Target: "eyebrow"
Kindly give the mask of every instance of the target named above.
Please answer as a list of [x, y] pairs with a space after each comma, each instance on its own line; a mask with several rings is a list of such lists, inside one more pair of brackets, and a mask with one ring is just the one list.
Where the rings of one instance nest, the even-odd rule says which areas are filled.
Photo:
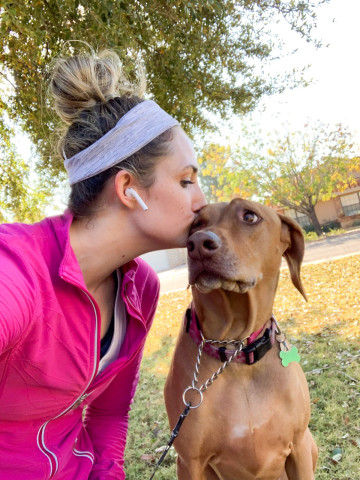
[[184, 171], [188, 170], [190, 167], [193, 171], [193, 173], [197, 173], [198, 171], [198, 167], [195, 166], [191, 164], [187, 166], [182, 170]]

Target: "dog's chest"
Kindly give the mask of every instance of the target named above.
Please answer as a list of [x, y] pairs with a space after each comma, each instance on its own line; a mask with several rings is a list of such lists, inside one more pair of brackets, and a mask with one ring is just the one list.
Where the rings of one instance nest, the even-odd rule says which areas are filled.
[[[212, 436], [213, 442], [212, 449], [216, 453], [211, 462], [218, 471], [223, 473], [219, 478], [224, 480], [238, 478], [245, 479], [262, 478], [266, 472], [265, 478], [277, 480], [281, 475], [286, 457], [290, 454], [294, 433], [302, 422], [301, 416], [297, 410], [297, 404], [294, 393], [285, 387], [280, 391], [277, 385], [266, 384], [265, 379], [261, 386], [253, 385], [242, 388], [227, 385], [227, 390], [220, 403], [215, 391], [208, 393], [209, 404], [216, 405], [218, 435]], [[210, 431], [205, 437], [209, 438]], [[215, 416], [215, 409], [211, 412]], [[221, 387], [226, 385], [217, 385]]]
[[290, 454], [291, 448], [291, 435], [287, 428], [285, 430], [281, 430], [275, 417], [271, 416], [266, 416], [260, 420], [260, 418], [252, 419], [249, 417], [247, 422], [235, 421], [227, 424], [227, 435], [221, 435], [221, 445], [219, 441], [216, 449], [217, 453], [214, 457], [210, 464], [214, 465], [219, 473], [223, 472], [219, 478], [224, 480], [237, 478], [241, 478], [244, 480], [256, 478], [263, 478], [262, 476], [266, 471], [266, 478], [271, 479], [278, 479], [283, 471], [283, 467], [286, 457]]

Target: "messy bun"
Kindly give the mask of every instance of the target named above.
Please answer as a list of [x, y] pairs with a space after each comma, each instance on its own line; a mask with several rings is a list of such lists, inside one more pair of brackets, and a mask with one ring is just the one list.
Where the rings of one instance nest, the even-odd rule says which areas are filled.
[[[108, 50], [97, 53], [92, 50], [88, 54], [84, 54], [58, 59], [54, 66], [53, 73], [51, 77], [49, 89], [54, 101], [54, 107], [62, 121], [66, 123], [67, 127], [58, 144], [58, 151], [63, 158], [70, 158], [91, 145], [104, 135], [116, 125], [120, 118], [142, 101], [146, 83], [143, 69], [139, 68], [138, 78], [134, 83], [130, 82], [124, 74], [120, 58], [115, 52]], [[142, 186], [147, 187], [153, 183], [155, 166], [159, 157], [167, 153], [169, 149], [169, 143], [172, 137], [172, 133], [169, 129], [156, 138], [140, 150], [119, 164], [91, 178], [74, 184], [71, 188], [69, 207], [76, 217], [89, 216], [93, 214], [97, 198], [103, 190], [106, 182], [121, 168], [131, 172]]]
[[79, 119], [82, 111], [90, 109], [99, 103], [105, 103], [113, 98], [124, 95], [130, 96], [135, 95], [141, 97], [145, 89], [145, 76], [141, 74], [136, 84], [131, 84], [125, 76], [119, 56], [114, 51], [106, 50], [98, 54], [92, 51], [90, 54], [58, 59], [55, 65], [51, 80], [50, 87], [55, 103], [55, 110], [65, 123], [70, 124]]

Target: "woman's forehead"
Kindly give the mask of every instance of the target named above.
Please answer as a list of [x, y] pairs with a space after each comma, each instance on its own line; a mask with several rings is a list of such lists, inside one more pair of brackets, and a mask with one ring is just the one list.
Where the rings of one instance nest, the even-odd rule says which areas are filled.
[[197, 160], [195, 154], [191, 141], [181, 129], [175, 128], [176, 133], [171, 141], [172, 147], [167, 155], [165, 156], [163, 161], [159, 163], [159, 168], [165, 168], [171, 171], [171, 170], [177, 173], [185, 173], [196, 174], [198, 170]]

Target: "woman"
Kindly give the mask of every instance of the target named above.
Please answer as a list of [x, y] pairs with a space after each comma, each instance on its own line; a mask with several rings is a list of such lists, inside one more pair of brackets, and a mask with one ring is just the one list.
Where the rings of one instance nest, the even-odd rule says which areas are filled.
[[142, 100], [122, 75], [119, 58], [112, 51], [61, 59], [56, 63], [50, 86], [57, 112], [68, 125], [59, 147], [64, 159], [71, 186], [69, 208], [63, 216], [48, 218], [34, 225], [10, 224], [0, 226], [0, 478], [8, 480], [83, 479], [101, 480], [125, 478], [123, 460], [127, 432], [128, 414], [138, 380], [139, 366], [146, 336], [152, 323], [159, 294], [158, 279], [149, 266], [137, 257], [148, 251], [185, 246], [189, 227], [205, 200], [197, 182], [197, 167], [190, 141], [175, 120], [164, 112], [155, 102]]

